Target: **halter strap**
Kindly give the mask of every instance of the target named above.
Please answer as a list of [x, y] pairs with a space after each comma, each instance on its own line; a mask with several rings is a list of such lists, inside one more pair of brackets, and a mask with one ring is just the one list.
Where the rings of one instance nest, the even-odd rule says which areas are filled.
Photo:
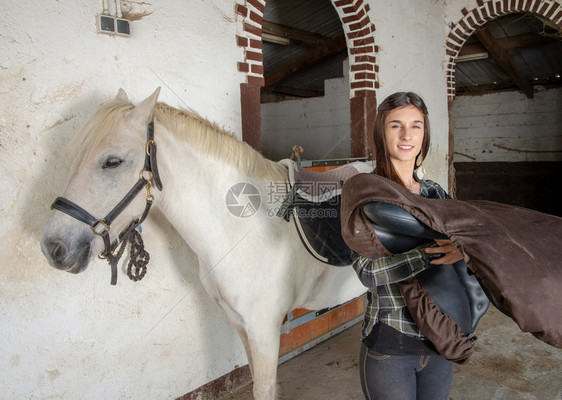
[[69, 200], [65, 198], [61, 197], [57, 197], [51, 206], [51, 209], [61, 211], [74, 218], [93, 227], [99, 221], [97, 219], [81, 207]]
[[157, 147], [156, 143], [154, 139], [154, 122], [149, 122], [147, 129], [147, 142], [146, 149], [145, 166], [145, 170], [152, 172], [153, 176], [153, 182], [156, 188], [161, 191], [163, 187], [159, 174], [157, 164]]
[[[156, 159], [157, 147], [154, 138], [154, 123], [150, 122], [147, 128], [147, 140], [146, 144], [144, 168], [140, 173], [140, 178], [124, 197], [104, 218], [98, 219], [81, 207], [66, 198], [60, 197], [56, 198], [52, 204], [51, 209], [60, 211], [90, 226], [94, 234], [102, 237], [104, 242], [104, 251], [100, 254], [100, 258], [106, 258], [111, 266], [112, 272], [111, 284], [115, 285], [117, 281], [117, 263], [123, 251], [121, 251], [116, 255], [112, 254], [118, 246], [144, 221], [148, 214], [153, 203], [153, 197], [150, 193], [152, 182], [160, 192], [163, 187], [158, 171]], [[140, 218], [131, 221], [127, 227], [119, 233], [117, 240], [112, 243], [109, 234], [110, 227], [113, 222], [145, 187], [147, 188], [146, 205], [144, 211]]]

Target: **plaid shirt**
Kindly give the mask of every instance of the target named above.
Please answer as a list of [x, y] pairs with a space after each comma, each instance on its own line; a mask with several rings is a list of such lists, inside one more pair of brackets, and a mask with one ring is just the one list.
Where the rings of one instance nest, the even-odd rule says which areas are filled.
[[[376, 322], [382, 322], [407, 335], [416, 337], [424, 338], [408, 311], [403, 297], [397, 283], [414, 276], [429, 267], [429, 259], [421, 246], [404, 253], [385, 257], [374, 260], [358, 256], [352, 264], [362, 284], [368, 288], [366, 312], [362, 330], [362, 339], [366, 338], [372, 330]], [[420, 195], [427, 198], [436, 198], [445, 199], [450, 198], [438, 183], [428, 180], [420, 180]]]

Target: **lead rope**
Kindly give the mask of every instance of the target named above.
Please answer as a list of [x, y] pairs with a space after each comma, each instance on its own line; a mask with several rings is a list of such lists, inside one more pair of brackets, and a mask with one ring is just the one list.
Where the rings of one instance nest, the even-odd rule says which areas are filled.
[[[140, 181], [144, 181], [147, 193], [146, 196], [146, 204], [145, 209], [140, 219], [132, 222], [132, 229], [125, 229], [126, 233], [123, 237], [119, 249], [115, 255], [113, 251], [108, 251], [107, 260], [111, 267], [111, 285], [116, 285], [117, 281], [118, 270], [117, 265], [124, 252], [125, 248], [129, 245], [129, 261], [127, 269], [127, 274], [130, 279], [135, 282], [139, 281], [147, 274], [147, 266], [150, 259], [149, 253], [144, 250], [144, 243], [140, 232], [139, 231], [141, 223], [143, 223], [147, 216], [153, 203], [154, 198], [150, 191], [152, 185], [151, 182], [154, 176], [150, 170], [146, 170], [146, 164], [140, 174]], [[150, 158], [150, 145], [154, 146], [153, 151], [156, 149], [154, 140], [150, 140], [147, 144], [147, 154]], [[106, 249], [111, 249], [107, 233], [104, 237], [106, 244]], [[145, 178], [143, 174], [148, 171], [149, 176]], [[162, 187], [161, 183], [159, 183], [160, 191]]]
[[130, 246], [130, 259], [128, 264], [127, 273], [128, 277], [133, 281], [140, 281], [146, 274], [150, 256], [148, 252], [144, 250], [144, 245], [142, 237], [139, 231], [135, 229], [131, 234], [129, 238]]
[[118, 263], [122, 256], [127, 246], [129, 245], [129, 261], [127, 269], [127, 275], [131, 280], [136, 282], [141, 280], [147, 274], [147, 266], [150, 259], [150, 255], [144, 248], [144, 243], [141, 234], [137, 229], [133, 229], [124, 237], [117, 251], [108, 254], [106, 258], [110, 264], [112, 273], [111, 282], [112, 285], [116, 285], [117, 281]]

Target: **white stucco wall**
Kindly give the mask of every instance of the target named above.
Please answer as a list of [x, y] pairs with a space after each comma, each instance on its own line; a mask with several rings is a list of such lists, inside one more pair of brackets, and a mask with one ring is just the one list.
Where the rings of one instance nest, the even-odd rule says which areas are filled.
[[[50, 268], [40, 253], [39, 240], [52, 201], [63, 190], [70, 168], [64, 145], [99, 104], [113, 97], [122, 86], [136, 103], [162, 86], [160, 99], [174, 106], [189, 107], [241, 136], [240, 85], [245, 76], [237, 71], [237, 63], [243, 60], [242, 49], [236, 46], [236, 34], [242, 31], [233, 0], [129, 2], [135, 16], [129, 38], [96, 33], [95, 17], [102, 11], [102, 1], [60, 0], [52, 3], [26, 0], [5, 2], [0, 27], [0, 178], [4, 186], [0, 192], [0, 239], [3, 251], [0, 255], [0, 397], [8, 399], [34, 398], [86, 399], [175, 398], [214, 379], [247, 362], [238, 337], [200, 285], [195, 255], [177, 236], [168, 223], [151, 216], [143, 226], [144, 241], [151, 256], [148, 275], [139, 283], [130, 282], [122, 272], [117, 287], [109, 286], [110, 268], [98, 259], [81, 275], [71, 275]], [[449, 23], [459, 21], [461, 7], [474, 8], [477, 1], [370, 1], [369, 17], [376, 27], [380, 87], [377, 91], [377, 101], [398, 90], [412, 90], [423, 96], [430, 111], [433, 147], [426, 165], [429, 177], [447, 186], [447, 107], [445, 69], [445, 40]], [[334, 130], [336, 137], [349, 127], [348, 92], [343, 94], [334, 81], [340, 109], [334, 113], [339, 128]], [[306, 157], [314, 153], [309, 145], [295, 138], [279, 151], [289, 156], [291, 144], [304, 144]], [[344, 157], [348, 142], [337, 151]]]
[[464, 96], [456, 99], [453, 106], [455, 162], [489, 162], [562, 161], [560, 150], [562, 146], [562, 90], [558, 88], [546, 90], [542, 87], [535, 87], [534, 99], [529, 99], [522, 93], [510, 91], [482, 96]]
[[446, 58], [445, 41], [448, 27], [444, 22], [444, 5], [440, 2], [418, 1], [388, 2], [381, 4], [375, 2], [371, 8], [370, 16], [376, 28], [375, 37], [379, 46], [378, 60], [380, 87], [377, 91], [377, 99], [379, 103], [387, 96], [398, 91], [413, 91], [423, 98], [428, 108], [431, 131], [431, 148], [424, 166], [427, 173], [426, 177], [435, 181], [447, 189], [448, 126], [447, 91], [445, 75]]
[[162, 85], [161, 100], [176, 106], [188, 106], [237, 134], [241, 134], [239, 85], [244, 79], [235, 66], [243, 59], [242, 50], [234, 44], [239, 22], [232, 1], [181, 2], [164, 0], [152, 4], [140, 2], [130, 3], [140, 19], [131, 22], [131, 37], [110, 36], [96, 33], [96, 17], [102, 10], [102, 1], [72, 1], [40, 2], [25, 0], [20, 2], [3, 2], [0, 26], [0, 175], [3, 188], [0, 192], [0, 240], [3, 250], [0, 257], [0, 388], [3, 399], [149, 399], [176, 398], [247, 362], [240, 341], [222, 313], [207, 296], [199, 282], [196, 258], [165, 221], [156, 221], [151, 217], [143, 227], [145, 244], [151, 255], [148, 275], [140, 283], [133, 283], [121, 272], [117, 286], [109, 286], [110, 272], [106, 262], [96, 261], [81, 275], [72, 275], [50, 268], [40, 252], [39, 242], [42, 229], [50, 213], [49, 205], [62, 191], [69, 174], [64, 144], [99, 104], [114, 97], [121, 86], [136, 103]]

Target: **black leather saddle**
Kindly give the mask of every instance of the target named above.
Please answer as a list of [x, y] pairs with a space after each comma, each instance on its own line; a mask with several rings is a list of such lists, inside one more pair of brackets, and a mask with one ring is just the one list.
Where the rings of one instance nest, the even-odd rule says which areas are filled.
[[[452, 265], [436, 265], [416, 275], [417, 280], [426, 290], [440, 311], [452, 318], [467, 337], [473, 333], [479, 321], [488, 309], [490, 302], [475, 276], [469, 273], [466, 263], [462, 260]], [[371, 221], [376, 235], [383, 246], [393, 254], [403, 253], [423, 244], [434, 245], [434, 239], [447, 239], [447, 236], [435, 231], [423, 224], [401, 207], [393, 204], [382, 202], [369, 202], [363, 205], [363, 212]]]

